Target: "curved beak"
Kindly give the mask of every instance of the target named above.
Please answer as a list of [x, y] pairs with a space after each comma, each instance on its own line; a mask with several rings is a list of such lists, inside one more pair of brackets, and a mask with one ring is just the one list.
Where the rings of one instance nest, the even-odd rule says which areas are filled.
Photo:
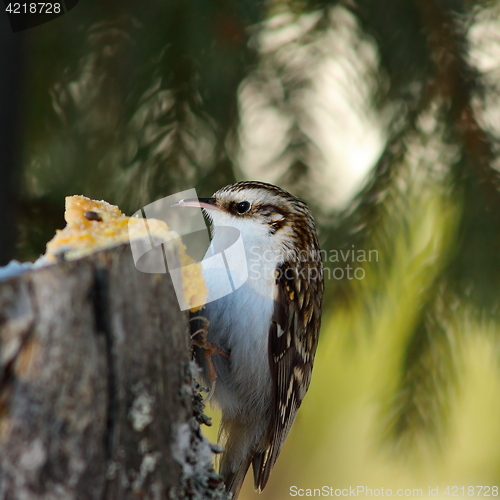
[[209, 210], [223, 210], [216, 203], [215, 198], [193, 198], [189, 199], [184, 199], [177, 202], [172, 207], [180, 206], [181, 207], [192, 207], [201, 208]]

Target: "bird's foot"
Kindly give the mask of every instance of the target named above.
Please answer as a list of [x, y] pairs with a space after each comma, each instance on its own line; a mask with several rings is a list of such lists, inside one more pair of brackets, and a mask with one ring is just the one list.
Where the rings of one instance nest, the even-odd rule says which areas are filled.
[[[208, 402], [213, 395], [216, 386], [217, 374], [212, 358], [213, 355], [218, 355], [229, 361], [229, 354], [224, 351], [214, 344], [208, 341], [208, 329], [209, 323], [208, 319], [202, 316], [196, 316], [190, 319], [190, 322], [196, 320], [202, 322], [202, 326], [191, 335], [191, 344], [204, 349], [204, 354], [208, 369], [211, 386], [210, 390], [207, 396], [204, 400], [204, 403]], [[198, 335], [198, 339], [194, 338]]]

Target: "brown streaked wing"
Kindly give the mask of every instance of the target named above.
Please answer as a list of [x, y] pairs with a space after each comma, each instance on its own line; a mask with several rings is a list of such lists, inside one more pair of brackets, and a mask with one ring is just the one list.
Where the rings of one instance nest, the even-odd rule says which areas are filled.
[[[261, 491], [265, 487], [272, 469], [279, 455], [281, 448], [289, 433], [310, 382], [313, 363], [319, 332], [323, 284], [322, 279], [296, 286], [297, 281], [300, 277], [295, 276], [293, 264], [285, 263], [278, 268], [277, 284], [278, 293], [269, 334], [269, 360], [273, 384], [274, 397], [272, 402], [270, 426], [262, 444], [264, 450], [257, 453], [253, 459], [254, 480], [255, 488]], [[312, 308], [312, 314], [304, 314], [305, 308]], [[299, 309], [299, 301], [304, 305]]]

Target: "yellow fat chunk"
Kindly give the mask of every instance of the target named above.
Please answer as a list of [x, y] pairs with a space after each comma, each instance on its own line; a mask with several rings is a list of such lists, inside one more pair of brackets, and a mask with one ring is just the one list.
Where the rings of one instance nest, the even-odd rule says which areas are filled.
[[[92, 200], [83, 196], [68, 196], [66, 200], [65, 220], [67, 224], [64, 229], [56, 231], [56, 235], [47, 244], [45, 259], [50, 262], [56, 262], [61, 259], [68, 260], [77, 259], [97, 251], [151, 235], [166, 239], [178, 238], [177, 234], [171, 231], [165, 222], [155, 219], [148, 219], [146, 227], [142, 219], [126, 217], [118, 207], [103, 201]], [[179, 243], [178, 247], [182, 270], [182, 276], [184, 299], [190, 307], [205, 303], [207, 292], [202, 273], [201, 266], [197, 264], [186, 254], [184, 245]]]

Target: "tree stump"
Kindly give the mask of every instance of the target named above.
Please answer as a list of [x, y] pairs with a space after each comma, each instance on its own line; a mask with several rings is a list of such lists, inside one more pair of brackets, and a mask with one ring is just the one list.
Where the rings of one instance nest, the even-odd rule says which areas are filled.
[[180, 311], [169, 274], [146, 274], [136, 270], [128, 244], [80, 259], [30, 271], [19, 277], [0, 283], [0, 500], [105, 499], [224, 498], [222, 486], [211, 465], [213, 447], [201, 436], [198, 423], [193, 416], [193, 393], [187, 316]]

